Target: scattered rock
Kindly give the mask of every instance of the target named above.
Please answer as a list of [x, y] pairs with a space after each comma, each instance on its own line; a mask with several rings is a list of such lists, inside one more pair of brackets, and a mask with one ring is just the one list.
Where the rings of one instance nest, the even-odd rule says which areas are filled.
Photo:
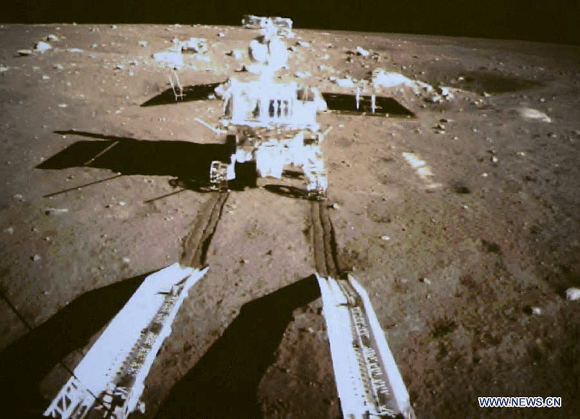
[[45, 208], [44, 213], [46, 215], [55, 215], [65, 213], [67, 213], [69, 210], [65, 208], [60, 209], [58, 208]]
[[32, 50], [28, 49], [22, 49], [17, 51], [19, 55], [24, 56], [28, 56], [32, 54], [33, 52]]
[[427, 278], [421, 278], [420, 281], [421, 282], [427, 285], [430, 285], [432, 282]]
[[311, 74], [308, 72], [297, 72], [293, 75], [296, 77], [301, 79], [309, 77]]
[[46, 41], [54, 42], [58, 42], [59, 40], [59, 38], [53, 34], [51, 34], [46, 37]]
[[244, 51], [239, 49], [235, 49], [226, 54], [232, 56], [238, 60], [242, 59], [244, 54]]
[[125, 66], [121, 64], [117, 64], [115, 68], [116, 69], [123, 69], [124, 67]]
[[580, 300], [580, 288], [568, 288], [566, 291], [566, 296], [567, 300], [571, 301], [575, 301]]
[[208, 52], [207, 44], [205, 39], [197, 38], [191, 38], [181, 44], [181, 50], [186, 52], [190, 52], [203, 54]]
[[63, 70], [65, 68], [60, 64], [56, 64], [52, 67], [55, 69], [59, 70]]
[[23, 195], [19, 194], [15, 194], [14, 196], [13, 194], [13, 198], [21, 202], [25, 202], [24, 201]]
[[552, 122], [551, 118], [544, 113], [535, 109], [529, 108], [521, 108], [517, 110], [521, 117], [542, 122], [550, 123]]
[[157, 62], [170, 65], [174, 67], [181, 67], [184, 65], [183, 58], [180, 52], [170, 51], [163, 51], [165, 52], [160, 52], [153, 55], [153, 57]]
[[148, 42], [146, 41], [139, 41], [138, 44], [139, 45], [142, 47], [146, 47], [148, 46]]
[[302, 41], [297, 41], [296, 45], [299, 46], [307, 48], [310, 47], [310, 42]]
[[498, 163], [499, 160], [498, 159], [496, 156], [492, 156], [491, 159], [492, 163]]
[[123, 257], [122, 260], [123, 263], [128, 264], [130, 262], [130, 258], [126, 257]]
[[47, 75], [43, 75], [42, 78], [42, 80], [48, 80], [51, 78]]
[[15, 229], [13, 227], [9, 227], [5, 229], [4, 228], [4, 233], [11, 235], [14, 234]]
[[222, 38], [226, 35], [222, 32], [219, 32], [217, 36], [221, 38]]
[[68, 106], [67, 104], [63, 103], [62, 104], [58, 104], [58, 107], [61, 108], [67, 108]]
[[34, 262], [41, 260], [41, 256], [37, 254], [36, 254], [32, 256], [31, 255], [31, 260], [36, 261]]
[[40, 52], [43, 53], [53, 48], [52, 47], [50, 44], [49, 44], [43, 41], [37, 42], [34, 48], [35, 50]]
[[119, 206], [123, 207], [127, 204], [123, 201], [120, 201], [118, 204]]
[[9, 68], [4, 66], [0, 66], [0, 73], [3, 72], [9, 71], [8, 70]]
[[338, 204], [336, 203], [334, 203], [329, 207], [335, 210], [338, 210], [340, 208]]
[[350, 88], [354, 87], [354, 83], [352, 79], [347, 77], [348, 78], [339, 79], [335, 77], [331, 77], [328, 79], [341, 87], [345, 87]]
[[370, 53], [368, 50], [367, 50], [359, 46], [357, 46], [356, 51], [357, 55], [359, 55], [365, 57], [371, 54]]
[[76, 53], [84, 53], [84, 50], [77, 48], [70, 48], [66, 50], [67, 52]]
[[390, 237], [385, 235], [383, 235], [382, 237], [381, 235], [381, 240], [385, 241], [389, 241], [390, 239]]

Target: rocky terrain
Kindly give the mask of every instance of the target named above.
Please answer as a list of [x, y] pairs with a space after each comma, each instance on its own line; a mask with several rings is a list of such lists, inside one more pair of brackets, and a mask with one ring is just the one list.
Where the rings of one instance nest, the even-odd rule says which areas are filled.
[[[296, 30], [296, 38], [284, 40], [292, 51], [283, 77], [318, 87], [323, 92], [354, 93], [349, 81], [367, 80], [369, 94], [381, 69], [420, 83], [373, 87], [379, 95], [391, 97], [415, 114], [416, 118], [326, 114], [319, 117], [322, 128], [334, 127], [322, 145], [329, 178], [329, 201], [341, 268], [350, 271], [367, 290], [406, 383], [418, 418], [573, 418], [580, 409], [580, 302], [566, 299], [566, 289], [580, 286], [580, 47], [525, 42], [422, 36]], [[224, 139], [194, 120], [198, 117], [215, 126], [223, 108], [206, 85], [218, 85], [248, 64], [247, 45], [257, 32], [239, 27], [134, 25], [1, 25], [0, 30], [0, 240], [0, 370], [3, 404], [16, 417], [40, 415], [100, 332], [134, 292], [146, 274], [179, 261], [185, 240], [211, 195], [196, 187]], [[147, 379], [144, 397], [147, 412], [133, 417], [177, 418], [196, 417], [333, 418], [340, 415], [319, 293], [314, 283], [308, 201], [287, 193], [297, 179], [261, 179], [260, 187], [232, 190], [207, 254], [208, 274], [191, 290]], [[562, 396], [562, 409], [480, 409], [477, 396]], [[205, 40], [207, 51], [185, 51], [178, 73], [152, 56], [193, 37]], [[190, 95], [175, 103], [168, 79], [176, 74]]]

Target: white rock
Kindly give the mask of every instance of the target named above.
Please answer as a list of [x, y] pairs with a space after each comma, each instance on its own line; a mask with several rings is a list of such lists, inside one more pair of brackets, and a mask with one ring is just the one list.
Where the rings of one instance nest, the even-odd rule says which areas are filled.
[[385, 235], [380, 237], [382, 238], [381, 239], [384, 241], [389, 241], [390, 239], [390, 237]]
[[47, 208], [44, 210], [44, 214], [47, 215], [54, 215], [58, 214], [67, 213], [69, 210], [65, 208]]
[[566, 291], [566, 296], [567, 300], [571, 301], [575, 301], [580, 300], [580, 288], [568, 288]]
[[542, 309], [538, 307], [531, 307], [531, 310], [532, 314], [537, 315], [541, 315], [542, 313]]
[[130, 258], [126, 257], [123, 257], [122, 260], [123, 263], [128, 263], [130, 262]]
[[32, 54], [33, 53], [32, 50], [28, 49], [22, 49], [17, 51], [19, 55], [23, 56], [27, 56]]
[[539, 121], [543, 122], [550, 123], [552, 122], [551, 118], [544, 113], [535, 109], [529, 108], [521, 108], [517, 110], [521, 117], [528, 119]]
[[163, 51], [165, 52], [160, 52], [153, 55], [153, 58], [159, 63], [171, 65], [175, 67], [181, 67], [184, 65], [183, 58], [180, 52], [168, 51]]
[[66, 50], [67, 52], [78, 53], [83, 53], [84, 51], [84, 50], [77, 48], [70, 48]]
[[46, 40], [49, 41], [54, 42], [58, 42], [59, 40], [59, 38], [53, 34], [51, 34], [47, 36]]
[[367, 50], [359, 46], [357, 46], [356, 51], [357, 54], [362, 56], [365, 57], [371, 54], [370, 53], [368, 50]]
[[13, 227], [9, 227], [5, 229], [4, 232], [5, 233], [10, 235], [14, 234], [15, 229]]
[[52, 67], [55, 69], [59, 70], [63, 70], [65, 68], [60, 64], [56, 64]]
[[35, 44], [35, 50], [40, 52], [43, 53], [48, 50], [52, 49], [52, 46], [49, 44], [43, 41], [41, 41]]
[[345, 79], [333, 79], [334, 83], [341, 87], [345, 87], [350, 88], [354, 87], [354, 83], [352, 79], [348, 78], [343, 78]]
[[182, 51], [187, 51], [195, 53], [199, 53], [202, 54], [208, 52], [208, 47], [205, 39], [197, 38], [191, 38], [184, 42], [181, 46]]
[[222, 38], [226, 35], [222, 32], [219, 32], [217, 36], [221, 38]]
[[42, 78], [42, 80], [48, 80], [51, 78], [47, 75], [43, 75]]
[[36, 262], [37, 261], [41, 260], [41, 256], [36, 254], [32, 256], [31, 259]]
[[3, 72], [5, 72], [9, 70], [9, 68], [4, 66], [0, 66], [0, 73]]
[[295, 72], [295, 77], [300, 78], [306, 78], [310, 76], [310, 73], [308, 72]]
[[124, 65], [120, 64], [119, 64], [114, 68], [119, 69], [123, 69], [124, 67]]
[[58, 104], [58, 107], [61, 108], [67, 108], [68, 106], [67, 104], [63, 103], [62, 104]]
[[138, 44], [139, 45], [142, 47], [146, 47], [148, 46], [148, 42], [146, 41], [139, 41]]
[[295, 44], [302, 47], [306, 47], [306, 48], [310, 47], [310, 43], [305, 41], [299, 41]]

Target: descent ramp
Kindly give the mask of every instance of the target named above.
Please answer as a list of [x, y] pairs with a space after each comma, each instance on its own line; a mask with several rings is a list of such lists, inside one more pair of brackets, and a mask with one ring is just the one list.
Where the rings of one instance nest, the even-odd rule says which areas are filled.
[[74, 374], [61, 390], [43, 414], [48, 417], [66, 419], [81, 419], [89, 416], [106, 418], [125, 419], [136, 409], [144, 411], [144, 405], [139, 400], [144, 388], [144, 381], [164, 340], [171, 332], [171, 325], [189, 290], [196, 282], [204, 276], [208, 269], [183, 268], [176, 263], [149, 276], [148, 276], [123, 308], [114, 318], [75, 369]]
[[322, 296], [324, 316], [326, 321], [338, 393], [344, 418], [354, 419], [383, 418], [397, 418], [414, 419], [415, 415], [410, 404], [408, 393], [367, 294], [363, 287], [349, 274], [346, 279], [337, 280], [330, 277], [322, 277], [316, 274]]

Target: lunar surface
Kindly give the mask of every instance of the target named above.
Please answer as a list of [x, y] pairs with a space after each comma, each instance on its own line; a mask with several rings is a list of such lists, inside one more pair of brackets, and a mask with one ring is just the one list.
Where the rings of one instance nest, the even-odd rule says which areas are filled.
[[[573, 418], [580, 412], [580, 301], [566, 298], [566, 290], [580, 285], [580, 47], [526, 42], [388, 34], [373, 34], [295, 30], [296, 38], [283, 40], [291, 50], [282, 77], [319, 88], [321, 92], [355, 94], [351, 83], [367, 80], [368, 92], [393, 99], [416, 116], [368, 116], [329, 112], [318, 115], [322, 130], [333, 127], [322, 144], [329, 182], [328, 201], [341, 271], [350, 271], [367, 290], [405, 382], [418, 418]], [[0, 367], [2, 407], [14, 418], [39, 417], [111, 318], [118, 312], [148, 274], [181, 260], [187, 238], [214, 195], [199, 186], [226, 139], [196, 121], [197, 117], [215, 127], [223, 111], [223, 102], [213, 95], [213, 88], [248, 67], [248, 44], [258, 33], [241, 27], [134, 25], [1, 25], [0, 30], [0, 244]], [[309, 202], [295, 192], [301, 175], [290, 169], [282, 180], [265, 178], [255, 187], [236, 187], [229, 195], [206, 254], [209, 272], [189, 293], [145, 383], [145, 413], [133, 413], [134, 418], [337, 418], [340, 414], [320, 296], [312, 280], [314, 269]], [[562, 408], [481, 409], [478, 396], [561, 396]], [[184, 51], [178, 71], [152, 56], [190, 38], [205, 38], [207, 50]], [[400, 83], [372, 87], [373, 75], [396, 73]], [[176, 102], [168, 79], [177, 75], [186, 95]]]

